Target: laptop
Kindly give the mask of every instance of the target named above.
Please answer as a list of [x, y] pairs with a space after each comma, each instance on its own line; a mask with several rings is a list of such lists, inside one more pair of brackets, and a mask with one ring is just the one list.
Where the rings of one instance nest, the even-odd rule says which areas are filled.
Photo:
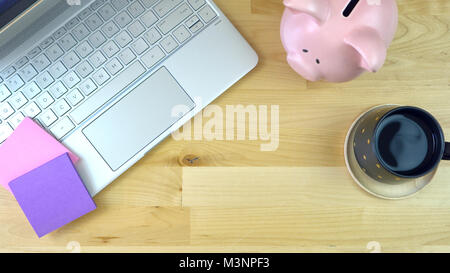
[[259, 57], [212, 0], [0, 0], [0, 143], [4, 141], [25, 117], [30, 117], [81, 158], [76, 167], [90, 194], [94, 196], [140, 159], [161, 141], [184, 124], [256, 66]]

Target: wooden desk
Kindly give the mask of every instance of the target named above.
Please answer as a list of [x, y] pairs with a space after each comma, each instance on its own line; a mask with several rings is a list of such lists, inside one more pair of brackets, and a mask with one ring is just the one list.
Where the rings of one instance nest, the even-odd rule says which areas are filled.
[[[368, 195], [353, 182], [345, 167], [343, 152], [344, 137], [353, 119], [363, 111], [377, 104], [392, 103], [424, 107], [434, 114], [441, 122], [447, 136], [450, 140], [450, 33], [450, 0], [399, 0], [400, 24], [396, 38], [389, 52], [386, 66], [378, 74], [367, 74], [350, 83], [339, 84], [306, 82], [288, 67], [279, 37], [279, 23], [283, 8], [280, 0], [217, 0], [218, 4], [261, 56], [257, 68], [217, 100], [215, 104], [223, 108], [227, 105], [280, 105], [280, 144], [276, 152], [260, 152], [260, 144], [265, 141], [179, 141], [169, 138], [95, 198], [98, 205], [97, 210], [42, 239], [38, 240], [12, 196], [4, 190], [0, 190], [0, 251], [70, 251], [65, 247], [80, 244], [81, 251], [170, 252], [241, 251], [302, 252], [369, 252], [366, 245], [373, 240], [379, 243], [383, 252], [401, 251], [428, 252], [443, 251], [450, 252], [450, 164], [443, 163], [434, 182], [415, 197], [401, 201], [385, 201]], [[192, 167], [186, 159], [197, 158]]]

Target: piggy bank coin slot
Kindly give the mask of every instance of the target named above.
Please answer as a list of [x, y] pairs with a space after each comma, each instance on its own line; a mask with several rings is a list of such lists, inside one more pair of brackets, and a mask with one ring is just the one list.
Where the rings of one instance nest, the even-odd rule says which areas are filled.
[[358, 4], [360, 0], [351, 0], [345, 9], [344, 8], [343, 15], [345, 17], [349, 17], [355, 8], [357, 4]]

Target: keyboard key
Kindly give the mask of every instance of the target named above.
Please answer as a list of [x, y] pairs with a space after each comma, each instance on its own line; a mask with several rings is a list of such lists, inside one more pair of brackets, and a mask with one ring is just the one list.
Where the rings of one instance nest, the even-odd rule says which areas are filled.
[[17, 110], [18, 110], [28, 102], [28, 101], [22, 93], [23, 92], [18, 92], [9, 100], [13, 107]]
[[0, 124], [0, 143], [4, 142], [13, 132], [13, 130], [9, 124], [5, 123], [6, 124]]
[[170, 53], [175, 50], [178, 46], [178, 44], [171, 35], [169, 35], [161, 41], [161, 45], [167, 53]]
[[145, 14], [141, 16], [141, 19], [144, 24], [147, 28], [151, 27], [154, 23], [156, 23], [158, 19], [157, 18], [151, 10], [145, 13]]
[[125, 31], [122, 31], [120, 34], [115, 37], [115, 40], [122, 48], [128, 45], [132, 40], [132, 39], [129, 34]]
[[137, 40], [132, 45], [132, 47], [138, 55], [142, 54], [144, 52], [149, 48], [148, 44], [143, 40], [145, 39], [140, 38]]
[[127, 65], [133, 61], [136, 57], [134, 53], [132, 52], [130, 48], [126, 48], [126, 49], [122, 51], [119, 55], [119, 57], [124, 64]]
[[70, 115], [75, 123], [79, 124], [91, 115], [120, 92], [126, 88], [143, 74], [147, 71], [139, 62], [135, 62], [120, 73], [116, 76], [107, 84], [101, 89], [96, 92], [79, 106], [70, 113]]
[[58, 82], [52, 86], [49, 90], [52, 95], [57, 99], [58, 99], [68, 91], [68, 89], [60, 82]]
[[78, 105], [83, 99], [83, 96], [78, 89], [76, 89], [72, 91], [66, 96], [67, 100], [74, 106]]
[[96, 10], [102, 6], [105, 2], [107, 0], [96, 0], [95, 2], [90, 5], [90, 8], [95, 11]]
[[94, 73], [93, 76], [92, 76], [94, 80], [98, 85], [102, 85], [103, 84], [110, 78], [109, 74], [104, 70], [106, 69], [101, 68], [101, 69]]
[[59, 43], [64, 50], [67, 51], [68, 51], [76, 45], [76, 41], [71, 34], [68, 34], [65, 36], [60, 40], [59, 39]]
[[113, 17], [116, 13], [116, 12], [112, 7], [110, 4], [106, 4], [98, 10], [98, 12], [102, 18], [106, 21]]
[[142, 0], [142, 2], [146, 8], [148, 8], [152, 7], [155, 3], [159, 1], [160, 0]]
[[189, 28], [193, 26], [195, 24], [200, 20], [196, 15], [194, 15], [185, 22], [185, 25]]
[[80, 59], [74, 51], [72, 51], [63, 57], [62, 61], [65, 66], [70, 69], [71, 68], [72, 68], [80, 62]]
[[65, 117], [62, 119], [51, 128], [50, 130], [53, 135], [56, 139], [60, 139], [67, 135], [69, 132], [75, 128], [75, 126], [71, 120], [67, 117]]
[[93, 11], [88, 7], [89, 8], [86, 8], [82, 11], [79, 13], [78, 18], [83, 21], [85, 19], [92, 14]]
[[138, 21], [134, 21], [128, 28], [128, 29], [132, 36], [136, 38], [137, 37], [145, 31], [145, 27]]
[[207, 5], [199, 11], [199, 14], [201, 18], [206, 22], [204, 23], [208, 23], [212, 20], [217, 16], [215, 12], [213, 10], [209, 5]]
[[112, 57], [120, 51], [119, 47], [118, 47], [114, 41], [109, 41], [102, 49], [105, 54], [110, 58]]
[[0, 102], [2, 102], [12, 94], [5, 85], [0, 85]]
[[94, 49], [91, 46], [87, 41], [84, 41], [77, 47], [76, 52], [81, 56], [79, 57], [83, 58], [87, 57], [90, 53], [92, 53]]
[[71, 29], [76, 26], [79, 22], [80, 20], [76, 17], [72, 19], [64, 26], [68, 29]]
[[27, 53], [28, 58], [32, 59], [38, 55], [41, 51], [42, 50], [38, 47], [33, 48], [28, 54]]
[[190, 26], [190, 31], [194, 33], [198, 32], [204, 25], [201, 21], [198, 21], [198, 22], [191, 27]]
[[102, 30], [108, 38], [110, 38], [114, 36], [115, 34], [119, 32], [119, 29], [116, 24], [112, 21], [110, 21], [102, 27]]
[[12, 92], [14, 92], [16, 91], [23, 86], [24, 86], [25, 83], [24, 82], [18, 74], [16, 74], [14, 75], [5, 81], [5, 84], [8, 89]]
[[76, 69], [76, 70], [81, 77], [84, 78], [85, 78], [92, 73], [94, 69], [92, 67], [87, 61], [85, 61], [79, 65]]
[[80, 82], [80, 78], [73, 72], [69, 72], [63, 79], [63, 80], [65, 84], [69, 89], [74, 87], [74, 86]]
[[119, 11], [120, 10], [127, 6], [128, 4], [128, 0], [112, 0], [111, 2], [115, 9]]
[[152, 45], [159, 41], [162, 37], [161, 35], [156, 28], [153, 28], [144, 34], [144, 36], [148, 42]]
[[149, 68], [150, 68], [153, 66], [165, 57], [165, 53], [161, 50], [159, 46], [157, 46], [153, 48], [145, 54], [141, 58], [145, 65]]
[[11, 116], [15, 111], [14, 110], [8, 102], [3, 102], [5, 103], [0, 104], [0, 118], [4, 120], [5, 120]]
[[91, 16], [85, 21], [88, 28], [92, 31], [94, 31], [102, 25], [103, 23], [102, 19], [96, 14], [94, 14]]
[[17, 70], [24, 66], [27, 62], [28, 64], [29, 59], [28, 58], [24, 56], [24, 57], [21, 58], [17, 61], [16, 62], [14, 65], [14, 66]]
[[137, 1], [134, 1], [128, 8], [129, 13], [135, 18], [136, 18], [142, 14], [145, 10], [143, 6]]
[[27, 82], [29, 81], [37, 75], [38, 73], [31, 64], [27, 64], [20, 72], [19, 70], [19, 75]]
[[33, 82], [31, 83], [23, 89], [23, 93], [24, 92], [26, 97], [31, 100], [32, 99], [38, 95], [41, 91], [41, 90], [37, 85], [35, 82]]
[[45, 72], [41, 74], [36, 78], [36, 82], [40, 89], [44, 89], [48, 87], [49, 86], [54, 82], [54, 80], [51, 75], [47, 72]]
[[49, 110], [48, 110], [41, 114], [40, 119], [40, 120], [45, 127], [49, 127], [50, 126], [57, 121], [58, 118], [57, 117], [50, 108]]
[[89, 59], [92, 65], [96, 68], [100, 67], [102, 64], [106, 62], [106, 58], [105, 57], [100, 51], [96, 51]]
[[61, 49], [59, 45], [55, 44], [54, 44], [46, 51], [46, 55], [54, 62], [55, 61], [64, 54], [63, 50]]
[[0, 71], [0, 76], [4, 79], [8, 78], [10, 76], [16, 71], [14, 67], [12, 66], [10, 66], [8, 67], [1, 72]]
[[46, 109], [48, 107], [54, 102], [54, 100], [48, 92], [45, 92], [37, 98], [37, 102], [42, 109]]
[[45, 49], [51, 45], [54, 41], [55, 40], [51, 37], [46, 38], [42, 43], [41, 41], [40, 47], [43, 49]]
[[187, 30], [185, 26], [182, 25], [176, 29], [173, 33], [173, 34], [179, 43], [181, 44], [191, 37], [191, 35], [189, 31]]
[[54, 112], [60, 117], [67, 113], [71, 108], [68, 103], [67, 103], [65, 99], [62, 99], [54, 104], [53, 107], [52, 106]]
[[35, 102], [32, 102], [26, 106], [23, 111], [27, 117], [34, 118], [40, 113], [42, 112]]
[[9, 122], [12, 127], [13, 128], [15, 129], [25, 118], [25, 117], [21, 112], [17, 112], [15, 115], [10, 118]]
[[170, 31], [186, 19], [191, 15], [193, 14], [193, 12], [191, 8], [186, 4], [183, 4], [177, 8], [169, 15], [166, 18], [162, 20], [157, 24], [162, 33], [165, 34], [169, 33]]
[[189, 4], [196, 10], [197, 10], [201, 7], [206, 3], [205, 0], [188, 0]]
[[122, 70], [123, 66], [122, 65], [117, 59], [118, 58], [114, 58], [113, 60], [106, 64], [106, 68], [111, 75], [115, 75]]
[[43, 71], [46, 68], [50, 65], [50, 61], [46, 56], [45, 54], [42, 54], [35, 58], [32, 63], [35, 69], [39, 72]]
[[54, 79], [58, 79], [59, 78], [67, 72], [67, 68], [63, 65], [61, 61], [59, 61], [53, 65], [49, 70], [49, 72]]
[[91, 33], [84, 24], [80, 24], [72, 30], [72, 34], [80, 41], [84, 39]]
[[94, 33], [89, 37], [89, 40], [94, 47], [95, 48], [97, 48], [107, 41], [103, 34], [99, 31], [98, 31]]
[[62, 27], [56, 31], [53, 35], [53, 37], [56, 41], [57, 40], [63, 36], [63, 35], [67, 33], [67, 30], [63, 27]]
[[91, 93], [97, 89], [97, 87], [94, 82], [90, 79], [88, 79], [79, 86], [79, 87], [83, 93], [83, 94], [87, 96], [91, 94]]
[[34, 122], [42, 128], [44, 128], [44, 126], [40, 120], [36, 118], [35, 117]]
[[161, 17], [165, 16], [167, 13], [183, 1], [184, 0], [163, 0], [157, 4], [154, 8], [158, 15]]
[[130, 16], [126, 11], [122, 11], [121, 13], [114, 18], [115, 22], [122, 28], [123, 28], [127, 25], [132, 21], [132, 18]]

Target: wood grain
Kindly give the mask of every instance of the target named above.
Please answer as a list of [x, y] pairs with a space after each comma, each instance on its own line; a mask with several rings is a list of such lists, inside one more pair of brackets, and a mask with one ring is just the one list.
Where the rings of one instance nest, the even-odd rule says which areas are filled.
[[[427, 109], [439, 119], [448, 139], [450, 139], [450, 33], [450, 2], [446, 0], [425, 1], [421, 0], [399, 0], [400, 20], [398, 32], [389, 52], [386, 64], [378, 74], [366, 74], [353, 82], [338, 84], [306, 81], [294, 73], [285, 62], [285, 55], [279, 37], [279, 25], [283, 7], [281, 0], [217, 0], [216, 2], [259, 54], [260, 62], [257, 68], [213, 103], [224, 109], [228, 105], [278, 105], [280, 113], [280, 141], [278, 149], [272, 152], [261, 152], [260, 146], [265, 141], [225, 141], [177, 141], [169, 137], [94, 199], [100, 208], [38, 241], [13, 197], [5, 191], [0, 191], [0, 251], [5, 252], [71, 252], [74, 241], [82, 252], [224, 252], [369, 252], [367, 244], [373, 241], [380, 242], [382, 252], [450, 252], [450, 182], [450, 164], [443, 162], [432, 184], [412, 198], [400, 201], [385, 201], [368, 195], [355, 184], [346, 170], [343, 155], [344, 139], [349, 126], [360, 113], [375, 105], [389, 103], [418, 106]], [[198, 158], [193, 164], [186, 159]]]

